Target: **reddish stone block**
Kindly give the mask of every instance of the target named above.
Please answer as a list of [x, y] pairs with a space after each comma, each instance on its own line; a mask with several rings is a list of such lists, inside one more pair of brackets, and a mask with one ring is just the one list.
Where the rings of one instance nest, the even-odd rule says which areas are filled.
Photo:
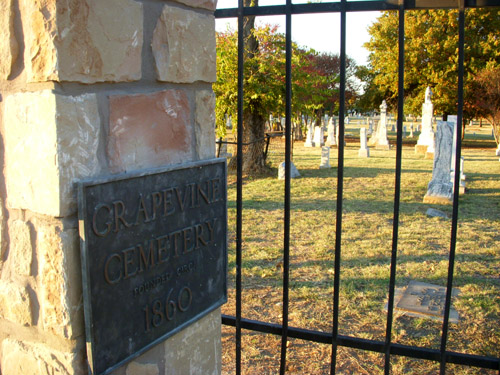
[[110, 112], [108, 148], [108, 153], [111, 170], [117, 172], [174, 164], [193, 160], [194, 151], [192, 145], [193, 131], [190, 119], [189, 101], [185, 92], [181, 90], [168, 90], [147, 94], [113, 96], [109, 98]]

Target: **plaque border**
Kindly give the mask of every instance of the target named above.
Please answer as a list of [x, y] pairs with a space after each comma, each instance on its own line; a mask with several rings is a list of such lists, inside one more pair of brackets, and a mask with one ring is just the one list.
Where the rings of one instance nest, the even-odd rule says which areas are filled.
[[[223, 157], [177, 164], [156, 168], [151, 168], [108, 176], [98, 176], [94, 178], [84, 179], [77, 182], [78, 218], [78, 223], [80, 242], [80, 250], [82, 277], [82, 289], [85, 330], [88, 373], [92, 375], [107, 375], [148, 351], [157, 345], [191, 325], [218, 308], [227, 302], [227, 289], [228, 283], [227, 279], [228, 255], [227, 218], [227, 160]], [[226, 237], [224, 241], [223, 260], [226, 273], [223, 279], [224, 288], [222, 297], [207, 308], [185, 322], [159, 337], [122, 360], [108, 367], [102, 372], [98, 373], [94, 371], [95, 365], [93, 327], [90, 278], [90, 272], [88, 260], [88, 251], [86, 237], [85, 213], [87, 208], [87, 203], [85, 197], [85, 190], [90, 187], [98, 185], [170, 172], [174, 171], [207, 166], [218, 164], [223, 164], [224, 182], [223, 200], [224, 204], [224, 221], [226, 225]]]

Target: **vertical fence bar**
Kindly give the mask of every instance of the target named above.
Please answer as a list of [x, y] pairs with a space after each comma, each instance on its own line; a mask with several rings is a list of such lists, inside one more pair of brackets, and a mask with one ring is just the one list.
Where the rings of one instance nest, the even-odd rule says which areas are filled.
[[334, 270], [334, 285], [333, 308], [333, 318], [332, 341], [331, 374], [335, 374], [336, 368], [337, 351], [338, 345], [337, 341], [338, 337], [339, 307], [340, 285], [340, 269], [341, 251], [342, 229], [342, 219], [343, 207], [342, 209], [343, 193], [344, 159], [345, 119], [345, 104], [346, 72], [346, 0], [341, 0], [340, 25], [341, 32], [340, 65], [340, 81], [339, 104], [339, 127], [338, 158], [337, 194], [336, 209], [336, 230], [335, 247]]
[[242, 187], [243, 133], [243, 90], [244, 68], [244, 49], [243, 26], [243, 0], [238, 0], [238, 73], [237, 90], [238, 90], [237, 109], [237, 173], [236, 231], [236, 338], [236, 374], [241, 375], [241, 328], [242, 306]]
[[286, 31], [285, 35], [286, 39], [285, 90], [285, 173], [284, 206], [284, 242], [283, 249], [284, 253], [283, 260], [283, 300], [282, 323], [281, 357], [280, 362], [280, 375], [285, 374], [286, 368], [287, 340], [288, 336], [289, 278], [289, 263], [290, 241], [290, 205], [291, 171], [291, 102], [292, 98], [291, 79], [291, 58], [292, 54], [291, 31], [291, 0], [287, 0], [286, 5]]
[[451, 307], [451, 299], [453, 283], [454, 267], [456, 244], [457, 236], [460, 173], [461, 143], [464, 98], [463, 94], [464, 78], [464, 54], [465, 32], [465, 17], [464, 0], [459, 0], [459, 18], [458, 23], [459, 31], [458, 75], [458, 101], [456, 134], [456, 148], [454, 186], [453, 202], [452, 223], [450, 245], [449, 261], [447, 285], [440, 350], [441, 355], [440, 370], [441, 375], [445, 374], [447, 357], [446, 350], [448, 331], [449, 316]]
[[399, 224], [400, 196], [401, 180], [402, 158], [402, 138], [404, 110], [404, 48], [405, 18], [405, 5], [404, 0], [399, 0], [399, 24], [398, 45], [399, 49], [398, 54], [398, 104], [396, 157], [395, 178], [394, 208], [393, 219], [393, 229], [389, 288], [389, 294], [386, 326], [385, 347], [385, 358], [384, 371], [385, 375], [390, 375], [390, 352], [392, 336], [393, 314], [396, 274]]

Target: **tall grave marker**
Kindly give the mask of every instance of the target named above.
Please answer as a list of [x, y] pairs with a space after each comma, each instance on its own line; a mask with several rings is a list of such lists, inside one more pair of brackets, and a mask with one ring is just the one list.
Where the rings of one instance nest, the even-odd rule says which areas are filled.
[[422, 106], [421, 132], [415, 148], [415, 153], [425, 155], [429, 152], [428, 157], [433, 157], [431, 155], [434, 151], [434, 131], [432, 126], [433, 116], [433, 104], [431, 100], [432, 94], [430, 87], [427, 87], [425, 93], [425, 100]]
[[370, 138], [368, 145], [373, 146], [378, 149], [389, 150], [390, 146], [387, 136], [387, 105], [385, 99], [380, 106], [380, 119], [376, 131], [375, 135]]
[[437, 124], [436, 143], [433, 167], [432, 178], [428, 185], [428, 189], [423, 200], [424, 203], [446, 204], [451, 204], [453, 201], [453, 185], [450, 181], [450, 168], [452, 156], [453, 136], [453, 123], [444, 121], [438, 121]]

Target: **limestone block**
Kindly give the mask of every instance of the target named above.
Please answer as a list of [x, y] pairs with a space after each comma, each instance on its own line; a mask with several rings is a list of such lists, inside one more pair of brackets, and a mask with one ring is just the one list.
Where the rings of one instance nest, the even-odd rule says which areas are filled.
[[81, 279], [81, 266], [79, 254], [79, 238], [77, 229], [63, 230], [62, 225], [38, 224], [37, 241], [37, 246], [39, 262], [39, 271], [38, 292], [40, 307], [40, 314], [43, 330], [70, 339], [84, 333]]
[[13, 339], [7, 338], [2, 343], [1, 367], [3, 375], [51, 375], [55, 374], [76, 375], [81, 375], [85, 374], [82, 358], [82, 356], [72, 352], [64, 352], [50, 348], [44, 344], [40, 344], [26, 341], [21, 342]]
[[33, 323], [31, 299], [29, 293], [25, 287], [20, 285], [15, 284], [6, 280], [0, 280], [0, 316], [5, 319], [18, 324], [26, 326], [29, 326]]
[[127, 365], [126, 371], [126, 375], [159, 375], [159, 369], [157, 364], [145, 364], [134, 361]]
[[216, 309], [195, 323], [165, 341], [165, 351], [166, 355], [165, 366], [165, 374], [196, 374], [217, 375], [221, 373], [221, 326], [220, 309]]
[[216, 76], [215, 17], [197, 13], [183, 9], [165, 5], [161, 16], [156, 25], [152, 40], [152, 46], [158, 80], [167, 82], [186, 83], [191, 83], [196, 81], [215, 82]]
[[204, 90], [196, 93], [196, 104], [195, 127], [196, 146], [198, 157], [202, 159], [214, 158], [215, 121], [215, 94], [210, 90]]
[[18, 220], [14, 220], [9, 225], [10, 249], [9, 247], [8, 263], [11, 274], [27, 276], [31, 275], [31, 268], [33, 256], [30, 227], [24, 221]]
[[18, 56], [19, 48], [17, 40], [14, 31], [14, 14], [12, 5], [14, 0], [4, 0], [0, 2], [0, 28], [2, 31], [2, 38], [0, 38], [0, 80], [7, 80], [12, 70], [12, 67]]
[[113, 172], [121, 172], [129, 170], [161, 166], [193, 160], [193, 149], [192, 145], [193, 131], [190, 119], [190, 111], [188, 98], [184, 90], [168, 90], [149, 94], [114, 96], [110, 97], [110, 115], [108, 149], [110, 165]]
[[57, 81], [74, 81], [88, 83], [107, 81], [132, 81], [141, 79], [141, 58], [143, 38], [143, 7], [141, 3], [131, 0], [22, 0], [21, 5], [26, 48], [24, 58], [28, 82]]
[[[280, 180], [284, 180], [286, 171], [285, 168], [285, 162], [283, 162], [279, 164], [278, 173], [278, 179]], [[291, 162], [290, 167], [290, 177], [292, 178], [296, 178], [300, 177], [300, 174], [293, 162]]]
[[11, 208], [27, 209], [40, 213], [58, 217], [69, 215], [77, 211], [76, 192], [73, 185], [75, 180], [95, 175], [99, 172], [100, 168], [97, 156], [98, 141], [100, 133], [100, 121], [95, 93], [72, 97], [55, 94], [48, 90], [38, 92], [14, 94], [6, 97], [3, 116], [5, 151], [5, 166], [7, 198], [7, 206]]
[[4, 206], [3, 199], [0, 198], [0, 262], [3, 261], [6, 248], [5, 230], [6, 220], [4, 213]]
[[214, 11], [216, 9], [217, 1], [218, 0], [176, 0], [177, 2], [193, 7], [198, 8], [202, 8]]

